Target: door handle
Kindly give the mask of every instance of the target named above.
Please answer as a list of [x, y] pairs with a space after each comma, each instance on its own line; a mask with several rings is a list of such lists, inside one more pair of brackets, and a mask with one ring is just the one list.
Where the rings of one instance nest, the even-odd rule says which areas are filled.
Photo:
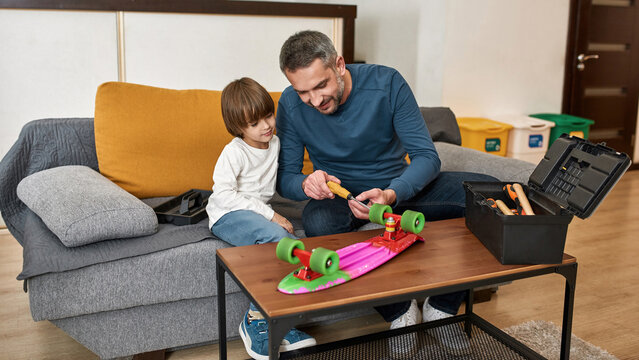
[[600, 58], [598, 54], [586, 55], [582, 53], [577, 56], [577, 60], [578, 62], [577, 66], [577, 70], [582, 71], [585, 69], [585, 62], [591, 59], [596, 59]]

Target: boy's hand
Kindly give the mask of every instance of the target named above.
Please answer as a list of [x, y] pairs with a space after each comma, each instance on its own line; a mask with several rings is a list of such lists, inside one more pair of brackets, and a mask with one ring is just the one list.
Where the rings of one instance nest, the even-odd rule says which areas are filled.
[[282, 216], [276, 212], [275, 212], [271, 221], [276, 223], [281, 226], [287, 231], [291, 234], [295, 233], [294, 232], [294, 229], [292, 223]]
[[329, 198], [334, 198], [335, 196], [326, 183], [330, 180], [338, 184], [342, 183], [339, 179], [334, 176], [328, 174], [324, 171], [318, 170], [311, 174], [306, 177], [302, 183], [302, 188], [305, 194], [309, 197], [318, 200]]

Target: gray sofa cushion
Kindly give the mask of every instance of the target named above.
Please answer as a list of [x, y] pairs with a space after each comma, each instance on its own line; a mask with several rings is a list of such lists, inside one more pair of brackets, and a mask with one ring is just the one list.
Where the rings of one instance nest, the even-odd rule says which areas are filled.
[[17, 186], [17, 195], [28, 207], [36, 213], [65, 246], [72, 247], [88, 244], [108, 239], [125, 238], [148, 235], [157, 231], [158, 225], [157, 218], [152, 208], [116, 185], [94, 170], [85, 166], [60, 166], [35, 173], [23, 179]]
[[441, 171], [460, 171], [480, 173], [492, 176], [503, 182], [519, 182], [524, 184], [528, 183], [529, 178], [536, 166], [536, 164], [517, 159], [498, 156], [484, 152], [443, 142], [434, 142], [442, 164]]
[[461, 134], [454, 114], [448, 107], [420, 107], [421, 113], [425, 121], [430, 134], [433, 141], [439, 141], [457, 145], [461, 145]]

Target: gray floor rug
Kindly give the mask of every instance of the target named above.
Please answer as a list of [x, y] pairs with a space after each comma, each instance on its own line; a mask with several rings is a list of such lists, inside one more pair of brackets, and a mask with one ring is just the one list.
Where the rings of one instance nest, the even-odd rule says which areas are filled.
[[[531, 321], [513, 326], [502, 330], [505, 332], [548, 359], [553, 360], [560, 358], [559, 353], [561, 341], [561, 329], [553, 323], [544, 321]], [[604, 350], [579, 338], [573, 334], [571, 338], [571, 350], [570, 359], [581, 360], [618, 360], [618, 358]]]

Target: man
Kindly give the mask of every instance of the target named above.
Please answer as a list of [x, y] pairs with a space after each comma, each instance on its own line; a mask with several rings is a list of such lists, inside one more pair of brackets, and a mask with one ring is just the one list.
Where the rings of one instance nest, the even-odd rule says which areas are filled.
[[[330, 180], [339, 183], [354, 193], [360, 193], [356, 198], [363, 202], [389, 204], [397, 214], [409, 208], [423, 213], [428, 221], [464, 216], [465, 196], [461, 181], [491, 181], [495, 179], [481, 174], [440, 172], [440, 161], [415, 99], [407, 83], [396, 70], [378, 65], [360, 64], [346, 65], [343, 57], [338, 56], [330, 39], [324, 34], [314, 31], [303, 31], [293, 35], [283, 44], [280, 54], [280, 68], [291, 84], [281, 95], [277, 112], [277, 133], [281, 141], [277, 186], [278, 192], [285, 197], [296, 200], [310, 199], [303, 212], [303, 224], [307, 236], [315, 236], [353, 231], [368, 221], [368, 209], [354, 201], [348, 201], [335, 196], [325, 183]], [[415, 300], [376, 308], [387, 322], [391, 322], [391, 329], [455, 315], [463, 299], [464, 292], [431, 297], [424, 303], [422, 320]], [[305, 147], [315, 168], [309, 176], [301, 174]], [[411, 160], [409, 165], [405, 160], [406, 152]]]

